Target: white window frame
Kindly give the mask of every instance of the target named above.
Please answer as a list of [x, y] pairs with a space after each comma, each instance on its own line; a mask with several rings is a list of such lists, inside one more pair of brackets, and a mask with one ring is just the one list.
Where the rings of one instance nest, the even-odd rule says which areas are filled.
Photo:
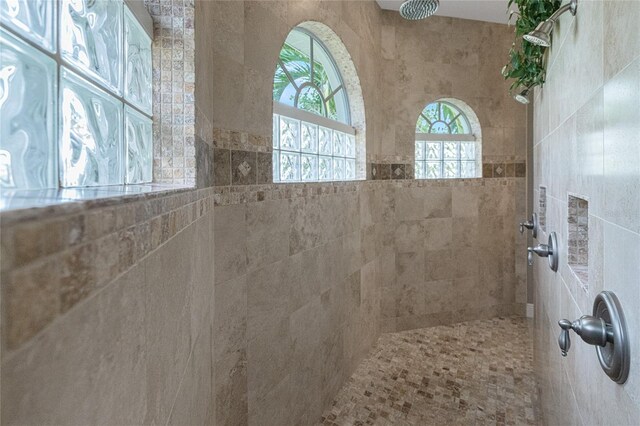
[[[473, 132], [471, 121], [465, 112], [457, 105], [447, 100], [440, 99], [429, 103], [421, 110], [420, 115], [422, 115], [424, 110], [430, 105], [436, 103], [443, 103], [451, 106], [460, 112], [458, 116], [455, 116], [453, 122], [460, 114], [464, 118], [468, 125], [471, 133], [461, 134], [444, 134], [416, 132], [414, 146], [419, 142], [440, 142], [444, 144], [446, 142], [472, 142], [476, 144], [475, 151], [475, 176], [471, 177], [465, 177], [459, 176], [453, 177], [444, 177], [444, 164], [447, 160], [444, 157], [444, 153], [440, 154], [443, 156], [438, 160], [432, 160], [441, 164], [441, 176], [438, 178], [422, 177], [418, 177], [416, 172], [416, 179], [425, 180], [448, 179], [473, 179], [482, 177], [482, 167], [481, 150], [479, 146], [479, 138]], [[426, 163], [430, 161], [426, 159], [426, 147], [425, 150], [425, 160], [419, 160], [414, 157], [414, 170], [418, 171], [418, 163], [422, 163], [426, 168]], [[473, 161], [471, 160], [461, 160], [458, 154], [458, 159], [454, 160], [460, 164], [464, 161]]]
[[[329, 154], [320, 154], [319, 150], [318, 141], [316, 141], [316, 153], [310, 153], [304, 152], [300, 149], [296, 150], [281, 149], [279, 125], [273, 129], [273, 182], [278, 183], [302, 183], [325, 182], [358, 180], [358, 151], [356, 145], [356, 129], [348, 124], [289, 105], [273, 100], [273, 117], [280, 116], [321, 127], [342, 133], [354, 139], [353, 156]], [[345, 163], [353, 161], [353, 177], [336, 178], [332, 167], [332, 179], [320, 179], [318, 166], [316, 179], [302, 180], [302, 166], [298, 163], [298, 171], [299, 179], [291, 180], [282, 180], [280, 170], [280, 156], [283, 153], [297, 154], [317, 157], [317, 163], [322, 158], [332, 157], [331, 163], [334, 164], [334, 159], [340, 161], [344, 159]], [[337, 72], [341, 82], [343, 78], [331, 53], [316, 36], [304, 28], [297, 27], [292, 31], [299, 31], [309, 36], [324, 48]], [[334, 93], [338, 90], [343, 90], [347, 106], [347, 119], [350, 124], [351, 117], [350, 102], [343, 82], [339, 87], [334, 89]], [[281, 65], [283, 72], [287, 72], [286, 68]], [[313, 61], [313, 48], [311, 60]]]

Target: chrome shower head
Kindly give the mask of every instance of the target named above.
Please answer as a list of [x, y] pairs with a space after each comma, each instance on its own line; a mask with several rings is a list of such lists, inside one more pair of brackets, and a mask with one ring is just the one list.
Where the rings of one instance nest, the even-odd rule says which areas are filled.
[[534, 30], [523, 36], [525, 40], [533, 44], [544, 47], [549, 47], [551, 44], [551, 34], [554, 28], [556, 22], [560, 15], [561, 15], [569, 10], [574, 17], [577, 11], [577, 4], [578, 0], [570, 0], [570, 2], [561, 7], [546, 20], [538, 24]]
[[530, 103], [529, 96], [528, 98], [529, 88], [527, 88], [514, 95], [513, 96], [514, 99], [519, 102], [526, 105]]
[[438, 8], [439, 4], [439, 0], [407, 0], [402, 3], [399, 12], [402, 17], [409, 20], [417, 20], [424, 19], [434, 14]]
[[551, 44], [551, 33], [553, 29], [555, 22], [549, 19], [537, 25], [537, 27], [529, 33], [524, 35], [523, 38], [530, 43], [544, 47], [549, 47]]

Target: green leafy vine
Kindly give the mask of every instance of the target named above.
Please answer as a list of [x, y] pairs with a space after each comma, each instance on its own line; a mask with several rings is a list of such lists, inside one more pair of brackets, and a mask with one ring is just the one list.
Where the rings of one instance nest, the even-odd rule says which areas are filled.
[[508, 0], [508, 11], [514, 3], [518, 6], [519, 12], [511, 12], [511, 19], [515, 13], [517, 17], [515, 24], [515, 40], [509, 52], [509, 60], [502, 70], [504, 78], [514, 80], [510, 87], [510, 91], [528, 89], [544, 84], [546, 75], [546, 70], [544, 60], [545, 48], [522, 40], [522, 36], [534, 30], [538, 24], [549, 18], [561, 6], [561, 0]]

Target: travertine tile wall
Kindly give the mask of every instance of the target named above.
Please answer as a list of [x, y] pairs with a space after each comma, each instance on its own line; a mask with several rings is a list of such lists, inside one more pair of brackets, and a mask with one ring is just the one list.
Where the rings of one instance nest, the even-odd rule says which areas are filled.
[[[55, 422], [60, 424], [166, 422], [181, 424], [304, 424], [314, 422], [382, 330], [392, 330], [520, 311], [527, 295], [523, 237], [513, 234], [518, 220], [524, 217], [525, 191], [524, 178], [495, 176], [498, 165], [523, 161], [524, 110], [509, 100], [498, 72], [511, 36], [505, 27], [437, 17], [420, 25], [399, 20], [370, 1], [296, 1], [290, 2], [186, 1], [171, 3], [178, 8], [195, 7], [195, 122], [196, 184], [211, 187], [219, 177], [233, 184], [232, 155], [255, 152], [256, 172], [248, 182], [108, 205], [97, 203], [53, 210], [57, 216], [45, 222], [25, 220], [17, 223], [2, 221], [2, 388], [3, 424]], [[276, 58], [288, 31], [299, 22], [322, 21], [342, 38], [358, 71], [365, 107], [368, 162], [412, 164], [413, 134], [417, 114], [426, 103], [442, 96], [456, 96], [475, 108], [483, 127], [484, 161], [498, 164], [490, 179], [449, 182], [394, 181], [274, 186], [266, 173], [271, 131], [271, 87]], [[25, 238], [27, 262], [18, 264], [6, 261], [19, 254], [14, 237], [21, 227], [37, 239]], [[215, 150], [227, 150], [229, 166], [215, 164]], [[180, 131], [170, 146], [190, 146]], [[165, 28], [173, 46], [181, 36]], [[481, 83], [470, 84], [468, 75], [479, 76]], [[494, 256], [478, 253], [488, 244]], [[425, 241], [410, 239], [414, 228]], [[425, 56], [420, 50], [440, 46]], [[506, 47], [497, 54], [497, 43]]]
[[[535, 360], [540, 389], [542, 412], [546, 424], [594, 424], [640, 425], [640, 314], [640, 97], [640, 33], [636, 28], [640, 18], [640, 1], [581, 1], [576, 18], [565, 14], [555, 30], [553, 45], [550, 51], [547, 84], [535, 94], [534, 116], [535, 196], [540, 197], [539, 187], [546, 187], [546, 226], [537, 239], [545, 242], [549, 232], [557, 231], [560, 248], [560, 269], [554, 274], [543, 261], [536, 261], [534, 272], [536, 319]], [[602, 290], [614, 291], [621, 301], [627, 321], [632, 357], [629, 380], [623, 385], [617, 385], [608, 378], [600, 368], [594, 348], [576, 338], [567, 357], [562, 359], [557, 344], [558, 320], [562, 318], [575, 319], [584, 314], [591, 314], [593, 299]], [[588, 287], [582, 285], [568, 265], [568, 198], [570, 194], [588, 200]]]
[[526, 301], [526, 282], [518, 274], [515, 257], [516, 231], [513, 221], [516, 210], [516, 191], [523, 191], [524, 180], [506, 179], [451, 181], [436, 185], [424, 181], [422, 185], [398, 186], [394, 193], [394, 233], [395, 281], [389, 282], [393, 286], [383, 289], [383, 327], [385, 331], [403, 330], [499, 315], [523, 314]]
[[[216, 206], [214, 231], [216, 235], [214, 254], [216, 272], [215, 327], [214, 338], [215, 408], [218, 424], [251, 424], [258, 425], [313, 424], [379, 335], [381, 279], [391, 279], [392, 274], [383, 274], [383, 255], [388, 246], [383, 237], [391, 209], [381, 190], [365, 183], [345, 192], [328, 191], [315, 196], [320, 185], [308, 185], [309, 194], [297, 193], [288, 198]], [[322, 185], [332, 189], [333, 184]]]
[[93, 207], [53, 209], [46, 221], [25, 220], [21, 214], [3, 214], [1, 235], [2, 251], [2, 424], [131, 424], [154, 423], [196, 424], [212, 423], [212, 364], [211, 347], [213, 316], [213, 194], [211, 189], [174, 194], [102, 205], [97, 201]]

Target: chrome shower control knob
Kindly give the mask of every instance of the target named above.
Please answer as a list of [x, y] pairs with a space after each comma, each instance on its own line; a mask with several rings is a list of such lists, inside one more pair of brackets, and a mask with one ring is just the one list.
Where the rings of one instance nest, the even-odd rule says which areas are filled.
[[524, 233], [525, 229], [527, 229], [532, 230], [532, 234], [534, 238], [537, 238], [538, 225], [537, 214], [533, 212], [531, 219], [523, 222], [519, 223], [519, 230], [521, 234]]
[[533, 228], [533, 224], [529, 221], [525, 222], [521, 222], [519, 225], [519, 230], [521, 234], [524, 233], [525, 229], [531, 229]]
[[585, 315], [574, 321], [563, 319], [557, 322], [561, 329], [558, 341], [562, 356], [566, 357], [571, 345], [570, 330], [574, 331], [586, 343], [595, 346], [600, 365], [606, 374], [615, 382], [621, 384], [627, 380], [630, 366], [630, 345], [624, 315], [620, 304], [614, 293], [607, 291], [603, 291], [596, 296], [593, 308], [593, 315]]
[[566, 319], [562, 319], [558, 323], [562, 330], [558, 340], [562, 355], [566, 356], [570, 347], [570, 343], [569, 330], [574, 330], [586, 343], [602, 347], [606, 346], [608, 340], [607, 325], [601, 318], [596, 318], [592, 316], [585, 315], [579, 319], [572, 322]]
[[548, 259], [549, 267], [555, 272], [558, 268], [558, 250], [557, 237], [555, 232], [553, 232], [549, 235], [548, 244], [539, 244], [533, 247], [527, 247], [528, 255], [528, 259], [529, 265], [533, 265], [533, 255], [534, 253], [541, 257], [547, 257]]

